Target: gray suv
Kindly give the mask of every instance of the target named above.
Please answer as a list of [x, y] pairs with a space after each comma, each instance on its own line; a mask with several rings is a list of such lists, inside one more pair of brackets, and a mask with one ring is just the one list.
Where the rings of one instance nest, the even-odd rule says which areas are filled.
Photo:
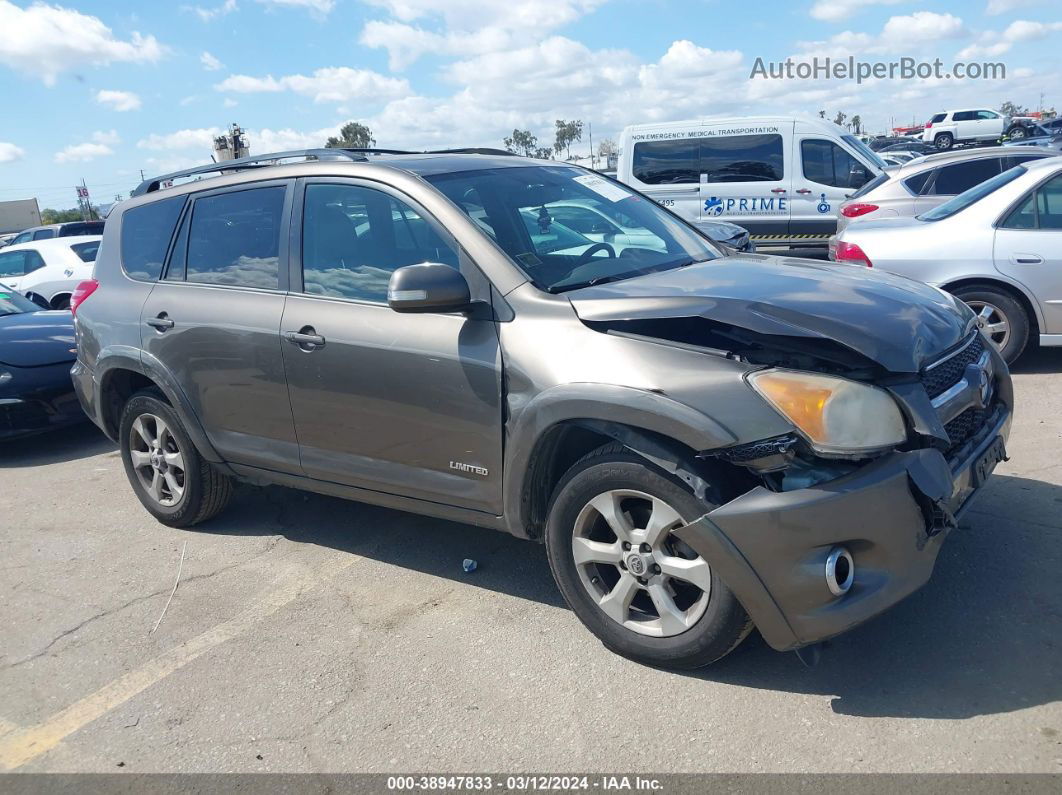
[[[647, 664], [690, 669], [719, 659], [756, 627], [772, 648], [815, 656], [819, 643], [882, 612], [927, 582], [944, 538], [1004, 453], [1014, 401], [1007, 367], [977, 329], [974, 313], [951, 296], [913, 280], [846, 266], [725, 251], [659, 204], [606, 177], [571, 165], [499, 155], [312, 150], [208, 166], [147, 181], [109, 216], [93, 280], [80, 285], [73, 301], [78, 342], [74, 381], [85, 411], [119, 445], [128, 477], [142, 504], [162, 523], [183, 528], [211, 519], [226, 506], [234, 480], [284, 485], [493, 528], [544, 543], [558, 586], [577, 617], [611, 649]], [[627, 241], [591, 240], [561, 223], [549, 208], [572, 205], [624, 213]], [[226, 174], [159, 189], [164, 184], [222, 169]]]

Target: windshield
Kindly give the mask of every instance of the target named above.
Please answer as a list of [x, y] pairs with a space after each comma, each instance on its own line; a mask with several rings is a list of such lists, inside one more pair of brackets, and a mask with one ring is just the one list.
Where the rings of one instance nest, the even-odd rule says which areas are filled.
[[916, 217], [922, 221], [933, 222], [948, 218], [962, 211], [996, 190], [1026, 173], [1026, 169], [1021, 166], [1016, 166], [975, 186], [933, 209]]
[[868, 147], [865, 143], [854, 136], [850, 135], [843, 135], [842, 140], [852, 147], [872, 163], [879, 169], [884, 169], [887, 164], [878, 154]]
[[39, 311], [42, 308], [17, 293], [7, 289], [0, 283], [0, 316], [19, 314]]
[[718, 258], [722, 253], [706, 238], [649, 200], [608, 179], [572, 166], [529, 166], [478, 170], [427, 176], [427, 180], [467, 213], [505, 251], [535, 285], [550, 292], [561, 292]]

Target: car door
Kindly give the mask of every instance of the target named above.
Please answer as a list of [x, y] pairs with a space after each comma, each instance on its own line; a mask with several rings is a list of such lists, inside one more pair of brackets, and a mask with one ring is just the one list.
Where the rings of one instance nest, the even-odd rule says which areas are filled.
[[794, 139], [794, 160], [799, 163], [799, 169], [795, 170], [790, 226], [791, 234], [795, 237], [826, 239], [835, 233], [840, 205], [871, 178], [868, 167], [836, 141], [812, 134], [798, 134]]
[[[282, 317], [283, 353], [303, 470], [313, 478], [496, 514], [501, 512], [502, 415], [501, 360], [497, 329], [489, 308], [489, 286], [448, 234], [410, 198], [375, 183], [346, 179], [310, 179], [300, 182], [292, 250], [292, 289]], [[454, 313], [398, 314], [387, 305], [388, 281], [396, 268], [428, 261], [458, 267], [470, 282], [473, 298], [485, 299], [483, 316]]]
[[990, 110], [979, 110], [974, 113], [977, 137], [981, 140], [995, 140], [1001, 137], [1003, 133], [1003, 118], [1000, 114]]
[[45, 267], [45, 262], [38, 251], [30, 249], [24, 249], [18, 251], [0, 252], [0, 282], [11, 288], [23, 293], [30, 289], [33, 280], [25, 277]]
[[730, 134], [725, 131], [699, 139], [700, 195], [700, 221], [726, 220], [746, 228], [755, 240], [785, 239], [789, 237], [790, 229], [793, 171], [787, 140], [792, 138], [793, 122], [785, 122], [748, 134]]
[[279, 331], [287, 286], [287, 244], [293, 181], [273, 180], [193, 194], [182, 219], [163, 279], [156, 282], [142, 309], [142, 347], [145, 356], [155, 360], [173, 376], [216, 450], [229, 462], [297, 474], [301, 471], [284, 370]]
[[1062, 335], [1062, 173], [1055, 173], [1026, 196], [1011, 210], [997, 226], [994, 243], [994, 261], [997, 269], [1026, 286], [1037, 302], [1044, 321], [1040, 330], [1042, 334]]

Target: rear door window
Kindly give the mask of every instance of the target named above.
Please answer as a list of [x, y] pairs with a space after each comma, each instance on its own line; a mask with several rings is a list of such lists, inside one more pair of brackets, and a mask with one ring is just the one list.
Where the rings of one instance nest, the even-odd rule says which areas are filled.
[[280, 231], [287, 187], [280, 185], [274, 186], [234, 191], [197, 198], [193, 205], [186, 260], [186, 280], [190, 282], [269, 289], [279, 289]]
[[937, 172], [936, 178], [930, 193], [934, 195], [957, 195], [1001, 173], [1001, 158], [982, 158], [956, 163], [941, 167]]
[[165, 256], [177, 222], [186, 200], [184, 195], [160, 200], [125, 211], [121, 218], [121, 241], [120, 245], [122, 266], [128, 276], [141, 281], [156, 281], [161, 273]]
[[100, 244], [99, 241], [74, 244], [70, 247], [78, 257], [84, 262], [95, 262]]
[[975, 116], [975, 112], [971, 111], [960, 111], [954, 113], [952, 118], [954, 122], [974, 120]]
[[50, 239], [56, 236], [56, 233], [54, 229], [46, 229], [38, 230], [33, 233], [33, 241], [46, 239]]
[[634, 145], [632, 170], [634, 178], [644, 184], [653, 185], [661, 185], [699, 182], [700, 168], [698, 139], [683, 139], [662, 141], [640, 142]]

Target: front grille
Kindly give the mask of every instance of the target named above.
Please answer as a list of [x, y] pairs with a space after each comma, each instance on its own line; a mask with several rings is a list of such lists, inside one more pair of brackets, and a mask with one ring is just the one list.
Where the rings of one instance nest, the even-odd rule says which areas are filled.
[[986, 420], [990, 413], [990, 409], [971, 407], [962, 412], [944, 426], [950, 440], [950, 445], [945, 454], [949, 455], [978, 433], [984, 425]]
[[970, 364], [978, 361], [984, 352], [984, 341], [982, 335], [978, 332], [967, 346], [957, 353], [935, 365], [930, 366], [922, 373], [922, 381], [931, 400], [938, 397], [962, 378], [966, 368]]

